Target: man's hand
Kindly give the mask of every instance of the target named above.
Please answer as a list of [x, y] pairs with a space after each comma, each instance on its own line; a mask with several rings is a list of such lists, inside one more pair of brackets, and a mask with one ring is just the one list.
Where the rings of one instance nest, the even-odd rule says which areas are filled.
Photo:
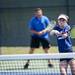
[[41, 32], [42, 34], [46, 33], [46, 30], [42, 30]]
[[38, 31], [32, 30], [31, 29], [31, 33], [35, 34], [40, 36], [40, 35], [44, 34], [44, 31], [36, 32]]
[[47, 32], [50, 32], [50, 30], [47, 30], [45, 29], [40, 32], [43, 34]]
[[40, 35], [39, 36], [43, 34], [43, 32], [41, 31], [36, 33], [38, 34], [36, 35]]

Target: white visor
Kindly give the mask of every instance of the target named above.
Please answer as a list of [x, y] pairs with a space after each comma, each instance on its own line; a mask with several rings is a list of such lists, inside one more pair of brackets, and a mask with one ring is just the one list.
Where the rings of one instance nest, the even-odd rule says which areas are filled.
[[66, 16], [64, 15], [60, 15], [58, 18], [58, 20], [62, 18], [66, 20], [67, 21], [68, 20]]

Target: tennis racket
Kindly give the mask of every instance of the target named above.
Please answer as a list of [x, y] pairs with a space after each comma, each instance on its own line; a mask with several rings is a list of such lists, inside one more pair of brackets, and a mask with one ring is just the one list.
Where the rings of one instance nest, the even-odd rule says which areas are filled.
[[55, 20], [51, 20], [50, 24], [45, 28], [45, 31], [50, 31], [55, 27], [56, 23], [56, 21]]

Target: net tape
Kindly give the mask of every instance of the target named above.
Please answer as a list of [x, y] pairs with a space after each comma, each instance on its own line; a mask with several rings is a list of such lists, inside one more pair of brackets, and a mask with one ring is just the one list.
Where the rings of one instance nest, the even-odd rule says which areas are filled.
[[24, 60], [22, 59], [26, 60], [24, 59], [28, 60], [27, 59], [33, 60], [31, 59], [54, 59], [67, 58], [75, 58], [75, 52], [73, 53], [58, 53], [46, 54], [23, 54], [11, 55], [0, 55], [0, 61], [3, 60], [22, 60], [20, 59]]

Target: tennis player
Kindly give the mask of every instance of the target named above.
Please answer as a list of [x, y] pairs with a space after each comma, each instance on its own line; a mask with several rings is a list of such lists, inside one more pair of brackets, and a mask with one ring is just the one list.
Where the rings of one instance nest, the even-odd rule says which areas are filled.
[[[70, 34], [70, 29], [71, 29], [67, 22], [68, 22], [69, 17], [68, 16], [64, 14], [60, 14], [58, 17], [58, 25], [57, 25], [53, 28], [58, 31], [59, 31], [59, 34], [55, 34], [57, 35], [57, 39], [58, 47], [60, 53], [69, 53], [73, 52], [72, 47], [71, 39]], [[67, 75], [67, 69], [69, 63], [71, 69], [72, 75], [75, 75], [75, 60], [73, 59], [60, 59], [60, 69], [61, 75]]]
[[[41, 44], [45, 53], [48, 53], [48, 49], [50, 48], [50, 44], [49, 39], [48, 32], [44, 33], [40, 31], [44, 30], [46, 28], [49, 23], [50, 25], [50, 23], [49, 19], [45, 16], [44, 17], [43, 12], [41, 8], [36, 8], [34, 11], [34, 16], [32, 17], [30, 23], [29, 21], [29, 26], [31, 34], [31, 42], [29, 54], [32, 54], [33, 53], [35, 49], [40, 47], [40, 43]], [[29, 61], [31, 60], [28, 60], [24, 67], [25, 69], [28, 68], [29, 64]], [[48, 61], [48, 65], [49, 67], [53, 67], [53, 66], [50, 61], [49, 59]]]

